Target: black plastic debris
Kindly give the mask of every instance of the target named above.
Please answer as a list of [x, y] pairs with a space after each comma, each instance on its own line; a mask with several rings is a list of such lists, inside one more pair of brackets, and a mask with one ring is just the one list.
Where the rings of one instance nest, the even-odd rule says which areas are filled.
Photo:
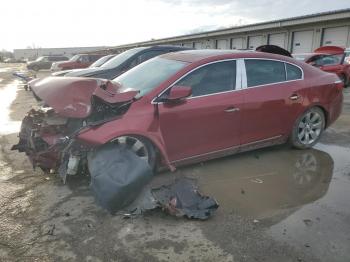
[[189, 178], [184, 177], [175, 180], [171, 185], [164, 185], [158, 188], [146, 188], [132, 204], [126, 208], [127, 212], [123, 214], [126, 217], [130, 217], [134, 215], [139, 215], [145, 212], [159, 208], [160, 208], [170, 214], [179, 217], [186, 217], [192, 219], [207, 220], [219, 206], [215, 199], [207, 196], [204, 196], [199, 192], [194, 180]]
[[124, 147], [113, 144], [108, 144], [88, 154], [88, 166], [91, 176], [91, 187], [99, 203], [110, 212], [113, 213], [128, 205], [135, 200], [144, 187], [150, 180], [153, 174], [151, 169], [147, 162], [140, 158], [132, 151]]
[[159, 187], [161, 188], [152, 189], [152, 194], [160, 206], [170, 214], [176, 216], [183, 216], [187, 217], [191, 219], [196, 219], [205, 220], [209, 218], [212, 214], [219, 206], [215, 199], [207, 196], [203, 196], [198, 190], [193, 179], [187, 178], [181, 178], [176, 180], [173, 184]]

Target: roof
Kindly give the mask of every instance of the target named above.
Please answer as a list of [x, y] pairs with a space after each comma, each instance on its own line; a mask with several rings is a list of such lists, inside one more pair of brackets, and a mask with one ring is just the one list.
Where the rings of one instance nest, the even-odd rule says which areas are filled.
[[265, 58], [274, 59], [292, 62], [296, 61], [295, 59], [285, 56], [268, 53], [262, 52], [258, 52], [247, 50], [248, 51], [228, 50], [206, 49], [204, 50], [191, 50], [168, 53], [160, 56], [163, 58], [191, 63], [198, 62], [202, 60], [214, 60], [227, 59], [250, 58]]

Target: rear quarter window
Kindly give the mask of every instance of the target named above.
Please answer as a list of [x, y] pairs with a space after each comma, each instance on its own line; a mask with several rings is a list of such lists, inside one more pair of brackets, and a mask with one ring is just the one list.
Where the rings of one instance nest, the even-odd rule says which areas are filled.
[[303, 75], [302, 71], [299, 67], [286, 63], [286, 69], [287, 79], [288, 81], [293, 80], [295, 80], [302, 79], [302, 75]]

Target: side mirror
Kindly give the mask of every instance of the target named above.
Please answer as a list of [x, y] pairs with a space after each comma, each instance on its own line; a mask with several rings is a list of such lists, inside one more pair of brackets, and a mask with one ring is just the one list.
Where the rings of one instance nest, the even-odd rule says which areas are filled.
[[191, 87], [183, 86], [173, 86], [170, 91], [169, 95], [166, 97], [165, 101], [168, 102], [175, 102], [183, 99], [188, 97], [192, 95], [192, 91]]

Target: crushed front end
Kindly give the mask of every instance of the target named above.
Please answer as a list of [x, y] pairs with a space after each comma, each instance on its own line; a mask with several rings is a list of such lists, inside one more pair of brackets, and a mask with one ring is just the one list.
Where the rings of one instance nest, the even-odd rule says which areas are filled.
[[81, 130], [84, 126], [84, 121], [80, 119], [74, 119], [62, 117], [55, 113], [52, 108], [44, 108], [33, 109], [28, 112], [27, 116], [23, 119], [21, 129], [19, 135], [19, 143], [13, 146], [11, 150], [17, 150], [20, 152], [24, 152], [29, 158], [34, 168], [37, 167], [41, 168], [45, 172], [59, 172], [63, 179], [65, 180], [66, 175], [73, 175], [77, 173], [79, 168], [79, 165], [84, 166], [80, 160], [85, 158], [84, 156], [89, 148], [76, 142], [74, 138], [75, 134]]
[[[87, 153], [95, 146], [86, 144], [76, 139], [77, 135], [82, 131], [105, 123], [114, 120], [127, 111], [137, 92], [132, 92], [119, 94], [115, 85], [108, 83], [102, 83], [98, 80], [70, 78], [62, 80], [55, 78], [51, 80], [44, 80], [36, 82], [33, 86], [33, 93], [35, 97], [43, 106], [30, 110], [23, 120], [19, 136], [19, 143], [11, 148], [27, 154], [34, 168], [39, 167], [45, 172], [59, 173], [65, 183], [67, 175], [74, 175], [78, 173], [86, 173], [87, 165]], [[61, 97], [64, 99], [57, 99]]]

